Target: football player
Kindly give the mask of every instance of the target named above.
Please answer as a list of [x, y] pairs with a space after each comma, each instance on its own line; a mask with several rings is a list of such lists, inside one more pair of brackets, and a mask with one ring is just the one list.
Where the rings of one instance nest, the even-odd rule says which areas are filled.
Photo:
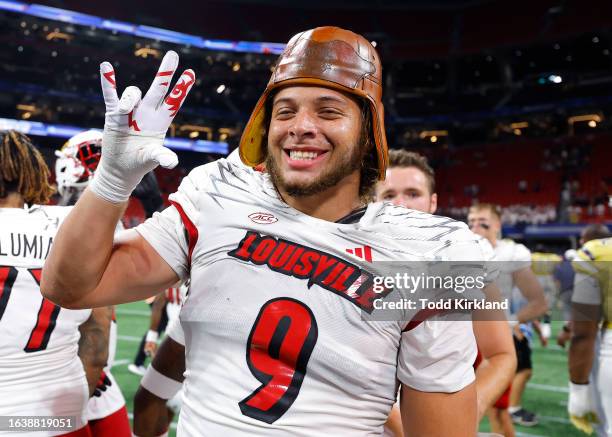
[[[148, 92], [143, 97], [136, 87], [127, 87], [120, 100], [115, 89], [116, 78], [110, 62], [101, 64], [101, 77], [107, 109], [102, 158], [94, 179], [63, 226], [46, 263], [42, 288], [47, 297], [73, 308], [137, 301], [189, 277], [191, 291], [179, 315], [185, 336], [186, 367], [183, 402], [178, 427], [178, 435], [354, 435], [379, 434], [395, 400], [397, 377], [402, 382], [402, 417], [413, 435], [473, 436], [477, 427], [473, 363], [476, 353], [471, 324], [461, 321], [433, 322], [418, 310], [404, 309], [390, 321], [373, 321], [374, 300], [386, 294], [374, 292], [373, 283], [378, 266], [370, 261], [454, 261], [477, 265], [486, 291], [496, 288], [486, 262], [493, 254], [462, 223], [385, 204], [368, 203], [374, 183], [386, 175], [387, 151], [383, 120], [381, 63], [375, 50], [366, 38], [337, 27], [321, 27], [297, 34], [289, 42], [243, 133], [240, 145], [241, 160], [251, 168], [265, 161], [266, 174], [220, 160], [194, 169], [171, 198], [172, 206], [135, 229], [124, 232], [113, 244], [113, 229], [140, 178], [157, 165], [172, 167], [178, 163], [176, 155], [162, 146], [165, 134], [196, 78], [192, 70], [185, 71], [167, 97], [170, 79], [178, 64], [178, 54], [168, 52]], [[366, 251], [362, 258], [345, 250], [357, 246]], [[75, 262], [88, 254], [88, 263]]]
[[174, 415], [178, 413], [182, 404], [182, 390], [185, 368], [185, 341], [179, 318], [175, 317], [170, 323], [164, 339], [156, 352], [150, 365], [147, 369], [134, 398], [134, 435], [140, 437], [150, 437], [163, 436], [168, 430]]
[[[94, 394], [108, 357], [108, 341], [111, 313], [111, 308], [72, 310], [59, 307], [43, 297], [39, 288], [43, 263], [48, 254], [58, 227], [70, 209], [59, 206], [40, 206], [47, 203], [54, 190], [48, 181], [50, 172], [41, 154], [26, 136], [15, 131], [0, 132], [0, 394], [0, 416], [70, 416], [71, 423], [57, 424], [55, 428], [36, 430], [36, 435], [43, 436], [69, 435], [74, 436], [92, 436], [87, 421], [86, 408], [89, 397]], [[12, 435], [12, 433], [0, 430], [0, 435]]]
[[[55, 170], [58, 193], [61, 195], [60, 204], [65, 205], [74, 205], [93, 177], [99, 163], [101, 152], [102, 132], [94, 130], [88, 130], [71, 137], [61, 149], [55, 152], [56, 157]], [[112, 430], [113, 435], [124, 437], [130, 437], [131, 433], [125, 400], [117, 383], [110, 370], [113, 364], [117, 343], [117, 326], [113, 308], [113, 315], [110, 328], [108, 360], [103, 372], [103, 378], [107, 378], [108, 384], [103, 386], [103, 390], [99, 390], [96, 396], [92, 397], [88, 404], [88, 414], [89, 426], [94, 437], [107, 435]], [[117, 231], [124, 229], [120, 221], [117, 225]]]
[[572, 301], [572, 334], [569, 353], [570, 390], [568, 404], [568, 410], [572, 424], [590, 435], [595, 429], [600, 436], [612, 436], [612, 263], [612, 237], [605, 225], [590, 225], [583, 234], [583, 239], [592, 238], [582, 246], [572, 264], [576, 273]]
[[[393, 204], [433, 214], [436, 210], [438, 197], [435, 188], [435, 173], [428, 163], [426, 157], [414, 152], [410, 152], [402, 149], [389, 151], [389, 163], [385, 180], [377, 183], [375, 189], [375, 201], [389, 201]], [[476, 374], [476, 386], [478, 402], [478, 419], [482, 418], [486, 411], [502, 394], [510, 382], [516, 369], [516, 359], [511, 337], [505, 321], [473, 321], [473, 327], [478, 348], [486, 364], [480, 366]], [[393, 411], [387, 425], [396, 435], [400, 435], [399, 428], [395, 422], [399, 417], [398, 411]]]
[[513, 421], [526, 426], [532, 426], [538, 423], [534, 414], [520, 407], [520, 400], [525, 387], [532, 373], [531, 352], [528, 339], [521, 327], [526, 323], [537, 319], [547, 311], [547, 305], [543, 290], [531, 268], [531, 253], [524, 245], [516, 243], [509, 239], [499, 239], [501, 232], [501, 214], [498, 207], [491, 204], [483, 203], [471, 207], [468, 214], [468, 225], [472, 231], [488, 240], [494, 248], [495, 258], [499, 265], [500, 275], [496, 282], [503, 294], [504, 298], [510, 302], [510, 308], [512, 313], [512, 292], [516, 286], [527, 303], [521, 309], [507, 316], [512, 320], [514, 341], [517, 357], [517, 372], [510, 387], [495, 404], [488, 414], [493, 432], [503, 433], [507, 437], [514, 435]]
[[147, 333], [144, 348], [145, 353], [152, 358], [155, 356], [157, 349], [157, 343], [160, 333], [159, 326], [161, 322], [164, 311], [165, 312], [168, 325], [175, 322], [178, 318], [182, 304], [187, 295], [188, 287], [184, 284], [178, 283], [156, 296], [151, 309], [150, 327]]

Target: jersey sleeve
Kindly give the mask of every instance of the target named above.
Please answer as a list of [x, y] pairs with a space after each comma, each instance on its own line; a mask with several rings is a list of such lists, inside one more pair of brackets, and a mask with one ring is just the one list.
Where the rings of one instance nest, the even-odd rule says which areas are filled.
[[472, 383], [475, 379], [473, 364], [476, 357], [476, 344], [471, 321], [446, 320], [442, 315], [425, 321], [413, 329], [402, 334], [398, 359], [397, 375], [400, 382], [414, 389], [425, 392], [439, 392], [452, 393], [460, 390]]
[[173, 320], [172, 320], [167, 330], [167, 335], [175, 341], [185, 347], [185, 337], [179, 317], [177, 317]]
[[155, 250], [170, 266], [182, 280], [186, 279], [189, 273], [188, 256], [188, 243], [185, 234], [185, 230], [179, 212], [174, 206], [170, 206], [163, 211], [156, 213], [142, 224], [136, 227], [136, 230]]
[[197, 217], [198, 219], [197, 200], [198, 188], [197, 181], [206, 180], [200, 172], [196, 174], [197, 169], [182, 180], [177, 192], [170, 196], [171, 205], [162, 212], [156, 213], [142, 224], [134, 228], [141, 235], [172, 268], [182, 280], [186, 279], [190, 270], [192, 252], [198, 240]]
[[442, 253], [448, 268], [452, 275], [458, 275], [464, 272], [468, 272], [468, 276], [476, 277], [480, 277], [485, 286], [495, 281], [499, 275], [499, 267], [496, 261], [494, 249], [487, 240], [469, 231], [465, 230], [465, 237], [460, 240], [452, 242]]
[[531, 266], [532, 260], [531, 253], [529, 249], [522, 244], [515, 244], [513, 250], [512, 257], [512, 261], [513, 271], [518, 271]]

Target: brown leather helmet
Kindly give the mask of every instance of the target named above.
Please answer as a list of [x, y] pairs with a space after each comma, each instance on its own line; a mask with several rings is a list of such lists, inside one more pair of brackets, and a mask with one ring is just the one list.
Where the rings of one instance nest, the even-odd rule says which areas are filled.
[[264, 161], [266, 144], [262, 144], [267, 126], [264, 126], [265, 118], [266, 102], [272, 91], [281, 87], [296, 85], [314, 85], [326, 87], [350, 93], [366, 100], [371, 110], [374, 141], [377, 148], [379, 179], [384, 181], [388, 158], [388, 152], [384, 126], [384, 110], [382, 102], [382, 67], [377, 52], [367, 39], [350, 31], [336, 27], [320, 27], [297, 34], [291, 38], [275, 67], [268, 85], [256, 105], [246, 126], [240, 141], [240, 157], [245, 164], [251, 167], [256, 166]]

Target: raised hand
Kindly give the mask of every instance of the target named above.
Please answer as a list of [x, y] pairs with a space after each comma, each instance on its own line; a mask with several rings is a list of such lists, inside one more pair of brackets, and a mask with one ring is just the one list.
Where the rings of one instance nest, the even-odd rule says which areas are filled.
[[95, 194], [112, 203], [125, 202], [145, 174], [160, 165], [166, 168], [173, 168], [179, 162], [176, 154], [163, 146], [165, 135], [173, 119], [179, 110], [195, 81], [195, 73], [189, 69], [183, 73], [168, 95], [170, 83], [178, 65], [178, 55], [173, 51], [168, 51], [164, 57], [157, 73], [149, 89], [143, 98], [140, 89], [134, 86], [127, 87], [119, 100], [117, 92], [115, 71], [109, 62], [103, 62], [100, 66], [101, 81], [106, 111], [101, 161], [90, 188]]

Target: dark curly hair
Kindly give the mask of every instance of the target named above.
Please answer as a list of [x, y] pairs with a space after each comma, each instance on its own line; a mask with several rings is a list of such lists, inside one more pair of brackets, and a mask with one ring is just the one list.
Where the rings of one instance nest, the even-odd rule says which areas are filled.
[[11, 193], [19, 193], [27, 204], [46, 204], [56, 190], [49, 182], [50, 171], [41, 153], [26, 135], [14, 130], [0, 131], [0, 198], [5, 198]]

